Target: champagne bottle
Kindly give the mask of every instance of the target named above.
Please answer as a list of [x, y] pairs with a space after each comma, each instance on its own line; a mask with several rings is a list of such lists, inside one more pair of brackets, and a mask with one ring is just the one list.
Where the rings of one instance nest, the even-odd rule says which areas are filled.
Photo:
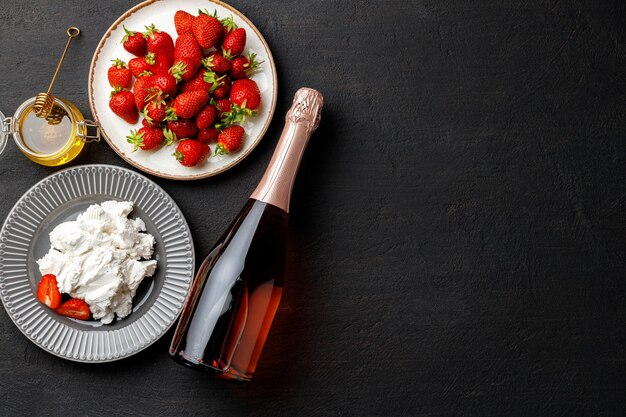
[[221, 378], [248, 382], [254, 373], [271, 325], [280, 301], [283, 287], [288, 217], [291, 191], [302, 156], [310, 136], [319, 123], [324, 97], [314, 89], [302, 88], [296, 92], [293, 104], [286, 116], [286, 123], [273, 156], [261, 181], [242, 210], [213, 248], [198, 270], [171, 344], [169, 351], [171, 357], [186, 366], [213, 374]]

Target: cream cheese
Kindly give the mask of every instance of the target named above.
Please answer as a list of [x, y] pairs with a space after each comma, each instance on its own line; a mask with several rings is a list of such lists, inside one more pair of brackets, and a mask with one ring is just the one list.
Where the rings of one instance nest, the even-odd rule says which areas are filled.
[[154, 236], [145, 232], [145, 224], [140, 218], [132, 219], [126, 218], [133, 208], [133, 202], [108, 201], [101, 204], [92, 205], [74, 221], [69, 221], [58, 225], [50, 234], [51, 248], [45, 256], [37, 261], [41, 274], [52, 274], [56, 276], [60, 292], [86, 301], [94, 318], [105, 324], [111, 323], [116, 315], [121, 318], [128, 316], [132, 310], [132, 300], [140, 283], [145, 278], [153, 275], [156, 268], [156, 260], [147, 260], [152, 256], [155, 242]]

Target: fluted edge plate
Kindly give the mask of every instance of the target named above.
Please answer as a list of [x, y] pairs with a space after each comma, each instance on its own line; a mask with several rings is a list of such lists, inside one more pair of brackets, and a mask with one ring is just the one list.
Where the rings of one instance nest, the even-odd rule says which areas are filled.
[[[193, 276], [195, 257], [191, 233], [184, 217], [177, 205], [165, 191], [146, 177], [128, 169], [107, 165], [84, 165], [59, 171], [36, 184], [19, 199], [7, 217], [0, 232], [0, 298], [9, 316], [22, 333], [39, 347], [62, 358], [80, 362], [109, 362], [130, 356], [150, 346], [170, 328], [179, 315], [189, 291]], [[132, 201], [135, 208], [129, 217], [139, 217], [145, 222], [148, 232], [155, 236], [155, 257], [157, 264], [155, 275], [144, 279], [133, 301], [133, 311], [127, 318], [115, 320], [111, 325], [103, 325], [97, 321], [83, 322], [58, 315], [37, 300], [35, 291], [41, 277], [35, 261], [46, 253], [50, 246], [48, 233], [59, 223], [74, 219], [91, 204], [112, 200]]]

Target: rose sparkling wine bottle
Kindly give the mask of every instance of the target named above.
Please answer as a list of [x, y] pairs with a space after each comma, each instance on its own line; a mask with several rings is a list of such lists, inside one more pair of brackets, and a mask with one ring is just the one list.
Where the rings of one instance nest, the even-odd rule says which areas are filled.
[[255, 370], [281, 297], [283, 284], [290, 194], [300, 161], [310, 136], [319, 124], [323, 99], [320, 93], [312, 89], [302, 88], [296, 92], [293, 104], [286, 117], [286, 124], [269, 165], [261, 181], [242, 210], [213, 248], [198, 270], [173, 338], [169, 351], [170, 357], [187, 366], [216, 375], [221, 378], [242, 381], [250, 380]]

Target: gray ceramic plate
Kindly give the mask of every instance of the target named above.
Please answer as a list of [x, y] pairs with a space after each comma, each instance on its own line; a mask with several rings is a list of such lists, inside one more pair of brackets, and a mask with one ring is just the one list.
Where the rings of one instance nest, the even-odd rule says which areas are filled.
[[[166, 332], [176, 319], [188, 294], [194, 268], [194, 250], [189, 228], [180, 210], [171, 198], [156, 184], [142, 175], [124, 168], [106, 165], [85, 165], [60, 171], [39, 182], [21, 197], [7, 217], [0, 233], [0, 297], [9, 316], [20, 330], [33, 342], [49, 352], [66, 359], [83, 362], [105, 362], [120, 359], [134, 354], [150, 345]], [[155, 256], [157, 267], [155, 275], [143, 281], [133, 301], [133, 311], [127, 318], [115, 320], [112, 324], [103, 325], [98, 321], [80, 321], [61, 316], [37, 301], [35, 292], [41, 276], [36, 261], [46, 254], [50, 247], [49, 234], [59, 223], [74, 219], [91, 204], [104, 202], [112, 199], [133, 201], [134, 210], [129, 217], [140, 217], [146, 224], [147, 232], [156, 237]]]

